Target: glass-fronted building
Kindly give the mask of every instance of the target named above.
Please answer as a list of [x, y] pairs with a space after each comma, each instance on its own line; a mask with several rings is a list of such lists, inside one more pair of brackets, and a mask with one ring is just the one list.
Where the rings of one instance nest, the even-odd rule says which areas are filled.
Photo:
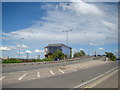
[[48, 58], [50, 54], [51, 55], [57, 50], [61, 50], [63, 54], [67, 56], [69, 58], [71, 58], [72, 54], [72, 48], [67, 46], [63, 44], [49, 44], [49, 45], [45, 47], [45, 57]]

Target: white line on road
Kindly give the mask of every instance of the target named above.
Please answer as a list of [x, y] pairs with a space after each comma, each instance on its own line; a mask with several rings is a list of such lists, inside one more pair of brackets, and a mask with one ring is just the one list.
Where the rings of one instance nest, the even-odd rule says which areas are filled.
[[7, 76], [2, 76], [0, 79], [1, 80], [5, 78]]
[[53, 76], [54, 74], [52, 70], [51, 69], [50, 72]]
[[73, 71], [78, 71], [74, 69], [73, 69]]
[[105, 77], [98, 81], [93, 84], [90, 85], [84, 88], [91, 88], [95, 86], [103, 81], [111, 76], [117, 72], [119, 71], [117, 70], [115, 71], [107, 76], [108, 77]]
[[90, 80], [86, 82], [74, 87], [73, 90], [75, 88], [79, 88], [80, 87], [93, 81], [109, 73], [113, 71], [119, 67], [115, 67], [117, 68], [112, 68], [114, 69], [110, 70], [107, 72], [101, 75]]
[[60, 69], [59, 70], [59, 71], [63, 73], [65, 72]]
[[20, 80], [28, 74], [26, 72], [25, 74], [21, 76], [18, 80]]
[[38, 71], [37, 73], [37, 77], [39, 78], [40, 77], [40, 73]]

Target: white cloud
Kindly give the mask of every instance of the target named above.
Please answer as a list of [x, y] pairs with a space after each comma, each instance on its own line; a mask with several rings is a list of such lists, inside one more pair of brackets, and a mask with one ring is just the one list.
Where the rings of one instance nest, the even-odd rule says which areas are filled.
[[117, 31], [117, 26], [114, 24], [110, 22], [104, 21], [103, 20], [103, 24], [107, 26], [109, 30], [115, 30], [116, 29]]
[[6, 50], [11, 50], [11, 48], [7, 47], [0, 47], [0, 50], [4, 51], [4, 50], [8, 51]]
[[100, 50], [106, 50], [103, 48], [97, 48]]
[[25, 51], [28, 53], [32, 53], [32, 51], [28, 50]]
[[2, 37], [4, 36], [0, 37], [0, 39], [5, 40], [9, 40], [9, 38], [7, 37]]
[[76, 53], [74, 52], [79, 52], [79, 50], [77, 49], [72, 49], [72, 52]]
[[96, 5], [86, 3], [81, 0], [77, 0], [80, 2], [74, 2], [74, 0], [69, 0], [74, 3], [70, 3], [69, 7], [68, 4], [66, 7], [66, 4], [62, 4], [62, 7], [63, 5], [64, 9], [67, 9], [72, 10], [76, 12], [78, 16], [82, 14], [96, 15], [103, 15], [103, 13], [100, 9], [95, 6]]
[[118, 52], [120, 50], [115, 50], [115, 52]]
[[35, 52], [44, 52], [44, 50], [40, 50], [36, 49]]
[[24, 54], [24, 52], [17, 52], [17, 54]]
[[80, 50], [84, 51], [85, 50], [81, 48]]
[[21, 44], [18, 44], [17, 47], [22, 48], [27, 48], [29, 47], [23, 44], [19, 45]]
[[[97, 5], [99, 4], [90, 3], [86, 3], [81, 1], [78, 3], [70, 3], [69, 5], [61, 3], [57, 8], [57, 10], [46, 10], [46, 16], [44, 17], [40, 17], [43, 19], [36, 21], [36, 22], [33, 26], [20, 30], [8, 33], [2, 33], [12, 38], [17, 40], [22, 37], [27, 38], [23, 41], [29, 42], [30, 46], [32, 44], [44, 43], [44, 44], [60, 42], [58, 43], [66, 43], [66, 35], [65, 31], [64, 33], [61, 31], [65, 30], [69, 30], [72, 29], [72, 32], [69, 32], [68, 36], [68, 40], [69, 44], [89, 44], [94, 46], [99, 45], [111, 43], [117, 43], [117, 38], [118, 36], [116, 28], [118, 24], [117, 23], [117, 11], [113, 10], [114, 7], [115, 9], [114, 5], [103, 4]], [[53, 3], [52, 5], [51, 3], [50, 7], [54, 7]], [[90, 44], [91, 40], [93, 42]], [[30, 36], [30, 38], [27, 37]], [[61, 8], [62, 6], [62, 10]]]

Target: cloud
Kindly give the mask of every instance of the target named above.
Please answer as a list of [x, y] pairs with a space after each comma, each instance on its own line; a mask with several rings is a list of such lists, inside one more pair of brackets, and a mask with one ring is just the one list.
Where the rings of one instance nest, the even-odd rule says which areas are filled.
[[76, 53], [74, 52], [79, 52], [79, 50], [77, 49], [72, 49], [72, 52]]
[[114, 50], [115, 52], [119, 52], [119, 50]]
[[97, 48], [100, 50], [106, 50], [103, 48]]
[[84, 51], [85, 50], [81, 48], [80, 50]]
[[19, 45], [21, 44], [18, 44], [17, 47], [22, 48], [27, 48], [29, 47], [23, 44]]
[[36, 49], [35, 52], [44, 52], [44, 50], [40, 50]]
[[32, 51], [28, 50], [26, 50], [26, 53], [32, 53]]
[[[61, 32], [63, 31], [72, 29], [72, 31], [70, 32], [68, 32], [68, 44], [87, 44], [91, 43], [90, 45], [96, 46], [99, 45], [107, 44], [112, 43], [117, 43], [117, 36], [118, 38], [117, 29], [117, 11], [114, 10], [118, 8], [116, 8], [115, 5], [111, 5], [103, 3], [102, 4], [90, 3], [86, 3], [82, 1], [78, 2], [80, 3], [73, 2], [75, 3], [64, 4], [66, 3], [59, 3], [56, 9], [53, 9], [54, 5], [56, 8], [56, 5], [54, 4], [49, 4], [49, 8], [50, 7], [52, 8], [48, 10], [46, 8], [46, 14], [44, 17], [40, 17], [41, 19], [37, 21], [30, 27], [20, 30], [15, 31], [8, 33], [2, 33], [5, 35], [15, 40], [19, 40], [19, 38], [25, 37], [24, 42], [29, 43], [29, 45], [37, 44], [41, 43], [43, 44], [54, 43], [58, 42], [59, 43], [66, 43], [66, 32]], [[31, 36], [30, 37], [30, 38], [27, 37]]]
[[69, 0], [74, 3], [70, 3], [69, 5], [63, 4], [60, 5], [65, 9], [66, 9], [70, 10], [75, 11], [78, 16], [82, 14], [84, 14], [87, 15], [85, 14], [90, 15], [101, 15], [102, 17], [103, 13], [100, 9], [95, 6], [96, 5], [86, 3], [81, 0], [77, 0], [80, 2], [73, 2], [75, 1], [73, 0]]
[[109, 30], [115, 30], [116, 29], [117, 31], [117, 26], [114, 24], [110, 22], [104, 21], [103, 20], [103, 25], [104, 23], [105, 27], [106, 25]]
[[11, 40], [7, 37], [2, 37], [4, 36], [0, 37], [0, 39], [5, 40]]
[[17, 54], [24, 54], [24, 52], [17, 52]]
[[7, 47], [0, 47], [0, 50], [5, 51], [11, 50], [11, 48]]

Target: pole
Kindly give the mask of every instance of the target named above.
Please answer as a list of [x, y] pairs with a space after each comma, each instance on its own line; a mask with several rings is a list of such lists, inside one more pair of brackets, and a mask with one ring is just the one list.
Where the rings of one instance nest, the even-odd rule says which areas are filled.
[[27, 60], [29, 57], [29, 53], [27, 53]]
[[67, 39], [67, 47], [68, 45], [68, 31], [66, 31], [67, 35], [65, 36], [67, 36], [66, 41]]
[[[68, 47], [68, 32], [73, 30], [71, 29], [69, 30], [63, 31], [61, 32], [66, 32], [66, 44]], [[67, 58], [69, 53], [67, 50]]]
[[[18, 53], [18, 58], [20, 58], [20, 46], [18, 46], [18, 50], [19, 48]], [[19, 41], [18, 45], [20, 45], [20, 38]]]
[[25, 38], [20, 38], [18, 43], [19, 47], [18, 50], [19, 48], [18, 53], [18, 58], [20, 58], [20, 51], [21, 47], [20, 43], [22, 39], [23, 39]]

